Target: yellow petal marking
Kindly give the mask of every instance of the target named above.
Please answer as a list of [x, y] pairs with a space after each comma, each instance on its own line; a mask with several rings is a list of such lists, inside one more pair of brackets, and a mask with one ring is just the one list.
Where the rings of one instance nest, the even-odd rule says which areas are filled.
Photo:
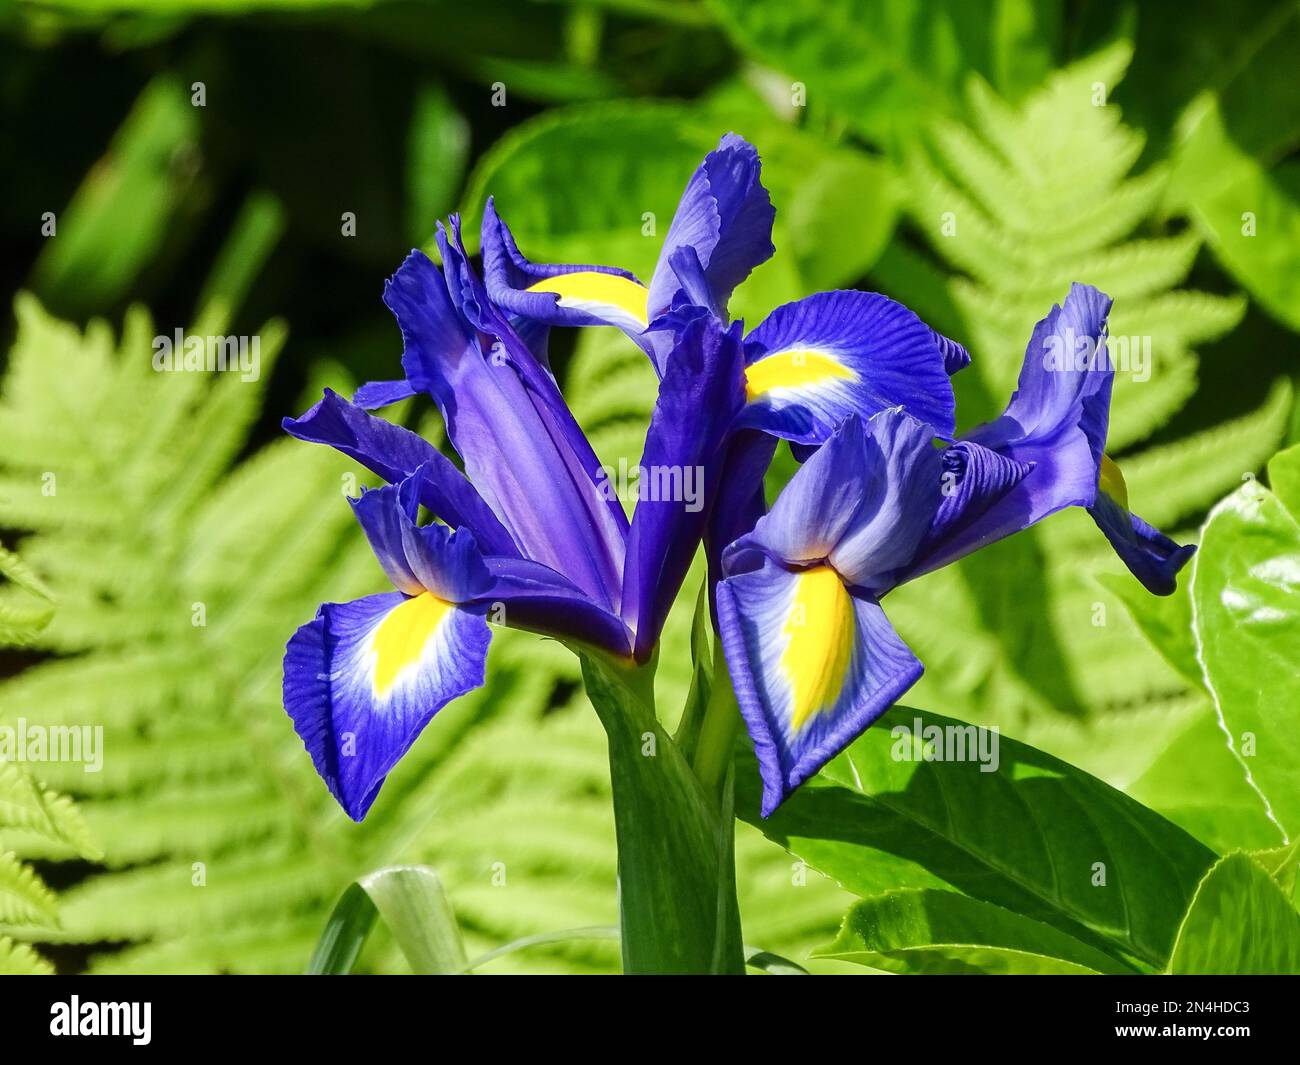
[[792, 730], [797, 732], [818, 714], [832, 707], [840, 696], [852, 658], [856, 621], [851, 599], [838, 573], [829, 566], [823, 565], [800, 572], [783, 633], [787, 640], [780, 662], [790, 686], [791, 695], [790, 710]]
[[752, 401], [775, 389], [795, 389], [817, 385], [834, 379], [857, 380], [857, 374], [832, 356], [808, 349], [794, 349], [766, 355], [746, 368], [746, 401]]
[[374, 632], [372, 644], [374, 659], [373, 687], [379, 697], [385, 696], [392, 687], [402, 670], [420, 658], [427, 644], [450, 609], [452, 605], [427, 591], [402, 603], [389, 612]]
[[611, 306], [617, 308], [644, 326], [648, 320], [648, 290], [638, 283], [622, 276], [592, 271], [580, 271], [546, 278], [529, 287], [526, 291], [554, 293], [560, 297], [559, 302], [562, 306], [588, 304]]
[[1128, 496], [1126, 483], [1121, 470], [1116, 463], [1107, 456], [1103, 454], [1100, 466], [1099, 488], [1126, 509], [1128, 509]]

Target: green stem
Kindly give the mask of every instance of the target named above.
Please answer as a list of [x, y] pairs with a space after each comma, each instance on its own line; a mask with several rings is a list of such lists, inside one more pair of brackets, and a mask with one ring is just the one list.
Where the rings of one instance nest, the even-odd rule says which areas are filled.
[[585, 686], [608, 737], [618, 857], [620, 925], [624, 973], [677, 973], [744, 972], [730, 842], [735, 829], [729, 804], [720, 807], [718, 794], [705, 791], [678, 747], [658, 720], [653, 703], [652, 666], [638, 667], [586, 649], [580, 652]]
[[715, 801], [719, 800], [731, 762], [735, 739], [741, 718], [721, 646], [718, 640], [714, 655], [713, 678], [708, 702], [697, 743], [694, 761], [694, 770], [705, 790]]

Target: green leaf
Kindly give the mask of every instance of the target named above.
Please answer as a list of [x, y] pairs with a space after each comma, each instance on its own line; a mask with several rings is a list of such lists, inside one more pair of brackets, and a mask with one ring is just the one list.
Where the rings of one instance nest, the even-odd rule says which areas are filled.
[[357, 882], [371, 900], [416, 974], [456, 974], [466, 969], [467, 959], [457, 920], [436, 872], [428, 866], [392, 866], [367, 875]]
[[[905, 707], [895, 707], [768, 818], [758, 816], [759, 787], [752, 755], [740, 758], [737, 768], [738, 814], [852, 892], [864, 897], [903, 887], [955, 890], [1056, 928], [1117, 957], [1162, 966], [1168, 957], [1181, 915], [1214, 855], [1188, 834], [1094, 777], [1039, 751], [986, 730]], [[965, 752], [966, 760], [923, 761], [912, 737], [917, 723], [953, 745], [950, 754]], [[982, 751], [982, 762], [968, 759]]]
[[1300, 649], [1300, 523], [1273, 493], [1251, 481], [1214, 508], [1205, 525], [1191, 581], [1194, 631], [1205, 677], [1230, 744], [1273, 818], [1288, 836], [1300, 834], [1300, 736], [1295, 727], [1294, 710], [1300, 703], [1300, 677], [1296, 670]]
[[1097, 574], [1096, 581], [1121, 601], [1145, 636], [1167, 662], [1192, 684], [1200, 686], [1202, 679], [1191, 628], [1191, 605], [1187, 581], [1180, 583], [1172, 596], [1151, 596], [1131, 574]]
[[1296, 519], [1300, 521], [1300, 443], [1280, 452], [1268, 462], [1267, 471], [1271, 489]]
[[618, 847], [620, 923], [625, 973], [740, 972], [743, 966], [730, 848], [731, 816], [722, 817], [672, 740], [654, 715], [651, 667], [629, 668], [602, 655], [583, 653], [582, 659], [585, 687], [607, 733]]
[[902, 889], [863, 899], [847, 913], [842, 931], [833, 943], [817, 951], [815, 956], [849, 961], [890, 972], [917, 974], [1062, 974], [1131, 973], [1135, 970], [1118, 963], [1111, 957], [1048, 925], [955, 892], [929, 889]]
[[1272, 315], [1293, 329], [1300, 329], [1300, 223], [1300, 164], [1288, 162], [1268, 168], [1237, 145], [1226, 129], [1217, 98], [1207, 93], [1191, 104], [1181, 123], [1183, 141], [1178, 165], [1180, 175], [1189, 175], [1171, 194], [1174, 202], [1188, 211], [1220, 261]]
[[1203, 879], [1181, 925], [1167, 971], [1175, 975], [1234, 975], [1257, 974], [1293, 975], [1300, 970], [1300, 915], [1274, 879], [1249, 856], [1239, 853], [1223, 857]]
[[377, 910], [369, 896], [356, 882], [348, 886], [332, 911], [307, 967], [306, 975], [344, 975], [350, 973], [375, 921]]
[[376, 915], [380, 915], [415, 974], [456, 975], [469, 968], [458, 924], [436, 872], [428, 866], [395, 866], [371, 872], [348, 887], [333, 910], [309, 963], [308, 975], [336, 975], [350, 972], [373, 926]]

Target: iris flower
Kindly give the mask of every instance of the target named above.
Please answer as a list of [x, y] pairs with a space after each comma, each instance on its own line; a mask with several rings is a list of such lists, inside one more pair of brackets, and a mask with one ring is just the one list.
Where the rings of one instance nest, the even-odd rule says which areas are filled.
[[[922, 665], [893, 630], [879, 603], [891, 589], [1070, 506], [1086, 507], [1128, 567], [1152, 592], [1167, 594], [1195, 547], [1181, 547], [1128, 511], [1117, 469], [1104, 454], [1113, 370], [1103, 353], [1110, 299], [1095, 289], [1075, 284], [1064, 303], [1036, 325], [1027, 348], [1017, 390], [1001, 417], [954, 440], [936, 445], [933, 428], [899, 408], [865, 419], [853, 414], [795, 474], [765, 517], [726, 550], [716, 599], [720, 634], [741, 712], [755, 745], [764, 786], [763, 813], [768, 815], [796, 788], [870, 725], [922, 675]], [[1055, 354], [1088, 340], [1089, 357], [1080, 360], [1055, 358]]]
[[[402, 327], [404, 380], [367, 385], [358, 394], [364, 405], [379, 406], [418, 391], [431, 395], [444, 416], [450, 441], [463, 461], [463, 472], [428, 442], [331, 392], [301, 418], [285, 420], [286, 431], [302, 439], [332, 445], [391, 483], [354, 501], [353, 508], [394, 590], [344, 604], [328, 604], [288, 642], [283, 689], [285, 705], [322, 778], [348, 814], [359, 821], [373, 802], [385, 776], [436, 712], [448, 701], [482, 683], [489, 632], [484, 616], [641, 662], [648, 658], [700, 538], [705, 511], [690, 512], [681, 500], [642, 499], [629, 523], [619, 502], [603, 490], [600, 464], [545, 367], [487, 295], [466, 259], [454, 218], [450, 233], [438, 229], [443, 270], [414, 251], [386, 286], [384, 299]], [[705, 499], [716, 483], [723, 432], [742, 405], [740, 333], [704, 317], [677, 333], [649, 429], [642, 463], [705, 469]], [[420, 503], [441, 523], [417, 525]]]

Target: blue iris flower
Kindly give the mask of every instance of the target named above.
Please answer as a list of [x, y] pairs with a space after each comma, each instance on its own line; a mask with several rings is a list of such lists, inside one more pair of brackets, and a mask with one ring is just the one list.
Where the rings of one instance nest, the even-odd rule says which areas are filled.
[[[607, 485], [599, 462], [548, 371], [507, 316], [492, 303], [465, 257], [455, 218], [450, 230], [438, 229], [443, 269], [414, 251], [386, 286], [385, 299], [402, 330], [404, 379], [364, 386], [354, 404], [331, 392], [299, 419], [286, 419], [285, 429], [299, 438], [336, 447], [391, 483], [363, 494], [353, 507], [394, 590], [346, 604], [328, 604], [288, 642], [284, 678], [284, 703], [319, 772], [348, 814], [359, 821], [370, 807], [386, 774], [440, 707], [481, 683], [489, 634], [485, 617], [590, 646], [629, 660], [647, 660], [700, 539], [707, 507], [688, 507], [683, 499], [640, 499], [629, 522]], [[646, 440], [643, 464], [706, 470], [705, 496], [715, 486], [724, 431], [742, 405], [740, 333], [704, 317], [676, 335]], [[363, 410], [416, 393], [428, 393], [440, 409], [464, 472], [421, 437]], [[416, 525], [421, 503], [440, 523]]]
[[[716, 598], [719, 630], [741, 711], [755, 745], [764, 785], [763, 812], [767, 816], [797, 787], [870, 725], [920, 677], [923, 667], [891, 627], [879, 602], [893, 588], [1073, 505], [1085, 507], [1135, 575], [1154, 593], [1167, 594], [1195, 547], [1181, 547], [1128, 511], [1117, 470], [1104, 453], [1113, 370], [1104, 354], [1109, 297], [1076, 283], [1064, 303], [1036, 325], [1027, 349], [1017, 389], [1001, 417], [954, 440], [937, 440], [933, 428], [900, 408], [846, 419], [799, 470], [753, 530], [726, 548]], [[1087, 358], [1061, 358], [1086, 339]]]

